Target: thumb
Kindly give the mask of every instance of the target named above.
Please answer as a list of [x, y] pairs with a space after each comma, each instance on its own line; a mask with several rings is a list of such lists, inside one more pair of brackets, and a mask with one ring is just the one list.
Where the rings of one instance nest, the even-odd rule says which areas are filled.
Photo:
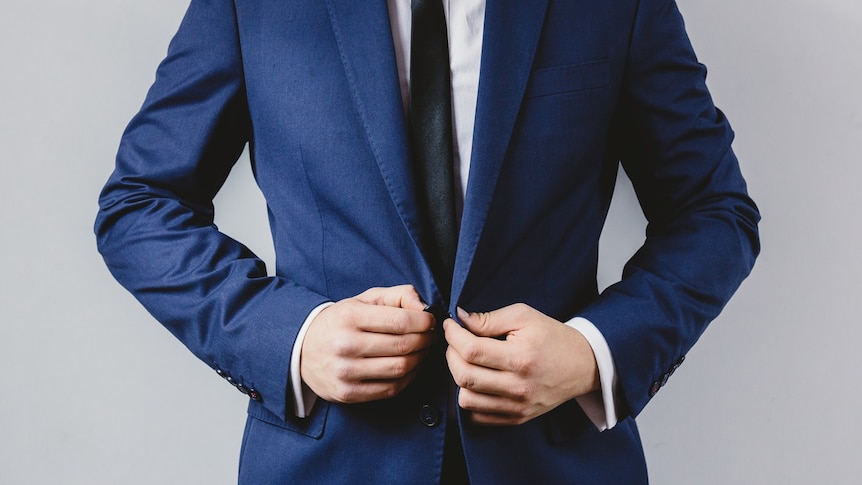
[[459, 307], [458, 306], [457, 313], [459, 318], [464, 325], [464, 327], [476, 336], [496, 338], [501, 337], [505, 338], [508, 333], [517, 329], [517, 321], [507, 312], [505, 308], [487, 312], [476, 312], [470, 313]]

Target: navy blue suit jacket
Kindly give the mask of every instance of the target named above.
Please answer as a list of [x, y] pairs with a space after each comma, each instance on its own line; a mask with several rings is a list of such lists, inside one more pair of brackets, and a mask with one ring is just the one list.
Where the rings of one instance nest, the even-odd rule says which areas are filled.
[[[522, 301], [561, 321], [582, 315], [599, 328], [611, 348], [619, 379], [620, 425], [600, 434], [572, 401], [522, 426], [497, 428], [461, 426], [467, 460], [474, 483], [639, 483], [647, 477], [634, 419], [749, 272], [758, 251], [757, 214], [731, 148], [732, 132], [722, 113], [715, 109], [673, 0], [488, 0], [472, 158], [451, 294], [442, 296], [423, 257], [423, 228], [418, 222], [406, 127], [385, 0], [193, 0], [141, 110], [123, 135], [115, 171], [101, 194], [96, 230], [100, 250], [115, 277], [197, 356], [252, 396], [240, 467], [241, 481], [256, 483], [434, 483], [438, 478], [447, 412], [448, 379], [441, 352], [431, 358], [417, 380], [395, 399], [359, 405], [318, 404], [306, 420], [293, 417], [287, 377], [292, 344], [306, 315], [320, 303], [352, 296], [370, 287], [413, 284], [426, 302], [481, 312]], [[267, 202], [277, 258], [275, 276], [268, 278], [263, 261], [214, 226], [212, 199], [247, 143], [255, 175]], [[645, 244], [626, 265], [622, 280], [598, 295], [596, 277], [598, 243], [620, 161], [632, 181], [649, 224]]]

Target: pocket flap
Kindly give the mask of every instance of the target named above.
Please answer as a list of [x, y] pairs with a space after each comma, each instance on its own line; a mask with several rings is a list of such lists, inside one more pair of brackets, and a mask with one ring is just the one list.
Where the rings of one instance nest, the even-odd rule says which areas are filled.
[[557, 67], [540, 69], [533, 72], [526, 93], [526, 97], [535, 97], [579, 91], [607, 86], [610, 81], [610, 63], [608, 59], [589, 62]]
[[294, 416], [288, 416], [286, 420], [280, 418], [272, 413], [255, 401], [250, 401], [248, 409], [248, 414], [252, 417], [272, 425], [299, 433], [317, 439], [321, 437], [323, 433], [330, 404], [319, 398], [311, 412], [311, 415], [305, 418], [298, 418]]

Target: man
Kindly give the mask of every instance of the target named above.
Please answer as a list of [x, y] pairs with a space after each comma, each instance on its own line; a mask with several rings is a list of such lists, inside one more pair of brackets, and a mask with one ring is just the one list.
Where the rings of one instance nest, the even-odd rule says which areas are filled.
[[[239, 471], [242, 483], [643, 483], [646, 469], [634, 418], [666, 381], [748, 272], [758, 251], [757, 215], [731, 149], [732, 130], [711, 100], [673, 0], [575, 1], [556, 0], [443, 2], [423, 1], [377, 1], [193, 0], [142, 109], [123, 136], [114, 173], [102, 193], [96, 228], [100, 250], [115, 276], [188, 348], [251, 399]], [[263, 262], [214, 227], [212, 200], [247, 142], [258, 183], [267, 200], [277, 258], [276, 277], [267, 277]], [[595, 281], [598, 241], [620, 161], [624, 164], [649, 222], [646, 242], [626, 266], [622, 280], [598, 295]], [[448, 26], [450, 79], [445, 88], [452, 110], [422, 94], [440, 69], [419, 71], [442, 43], [423, 37], [438, 28], [413, 15], [429, 9]], [[424, 149], [448, 137], [455, 147]]]

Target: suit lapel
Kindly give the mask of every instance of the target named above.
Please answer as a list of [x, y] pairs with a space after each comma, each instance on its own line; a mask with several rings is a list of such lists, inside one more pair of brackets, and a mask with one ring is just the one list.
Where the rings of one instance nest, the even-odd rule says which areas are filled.
[[470, 172], [460, 232], [451, 300], [454, 304], [461, 293], [484, 227], [504, 156], [506, 152], [530, 73], [547, 6], [548, 0], [487, 0], [480, 76]]
[[404, 225], [418, 248], [421, 238], [414, 188], [415, 184], [410, 167], [407, 132], [387, 5], [385, 0], [326, 0], [327, 7], [353, 98], [371, 147], [393, 202], [397, 209]]
[[[547, 6], [548, 0], [487, 0], [481, 67], [470, 174], [461, 225], [451, 299], [454, 305], [462, 290], [485, 223], [501, 167], [526, 87]], [[415, 196], [415, 184], [410, 167], [407, 134], [386, 1], [325, 0], [354, 101], [383, 177], [404, 225], [418, 248], [422, 230], [419, 226]]]

